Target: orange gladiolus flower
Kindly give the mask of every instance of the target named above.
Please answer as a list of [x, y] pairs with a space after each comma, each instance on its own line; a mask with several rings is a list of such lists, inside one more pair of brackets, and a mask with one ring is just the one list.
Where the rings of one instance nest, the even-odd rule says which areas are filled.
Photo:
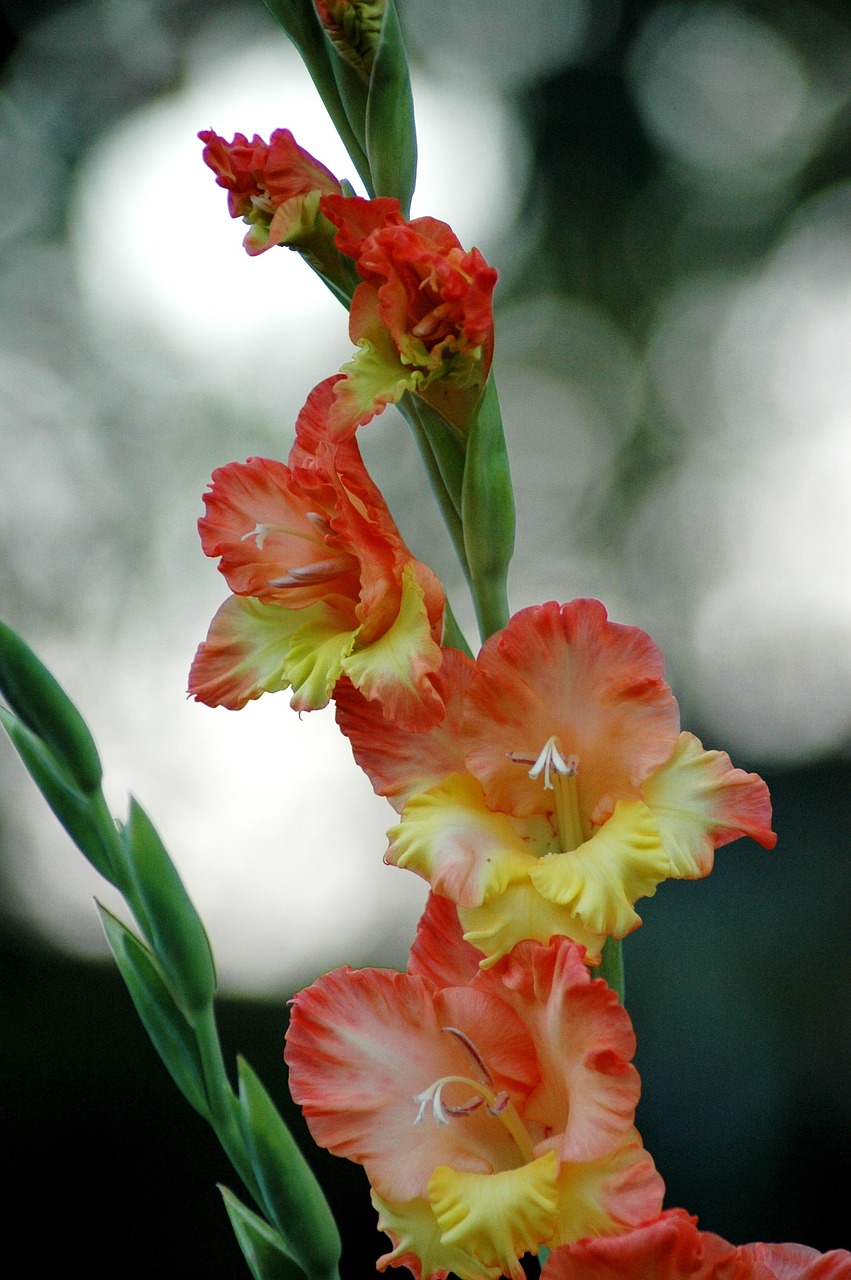
[[795, 1244], [753, 1244], [735, 1247], [713, 1233], [698, 1231], [695, 1219], [679, 1208], [663, 1213], [655, 1222], [620, 1235], [582, 1241], [564, 1246], [554, 1251], [543, 1268], [541, 1280], [665, 1280], [851, 1280], [851, 1253], [839, 1249], [823, 1255], [812, 1248]]
[[256, 135], [250, 140], [238, 133], [230, 143], [211, 130], [201, 132], [198, 136], [205, 143], [203, 158], [216, 175], [216, 183], [228, 191], [228, 206], [232, 218], [243, 218], [250, 228], [243, 242], [248, 254], [256, 255], [275, 245], [286, 244], [309, 253], [319, 249], [323, 240], [329, 243], [333, 233], [319, 212], [320, 196], [342, 192], [339, 182], [323, 165], [297, 144], [289, 130], [274, 130], [268, 143]]
[[562, 937], [547, 947], [525, 942], [487, 973], [478, 969], [476, 953], [463, 943], [452, 904], [433, 896], [421, 923], [407, 972], [338, 969], [295, 997], [285, 1051], [291, 1091], [318, 1143], [365, 1166], [380, 1222], [395, 1246], [377, 1266], [408, 1266], [418, 1280], [442, 1280], [451, 1270], [463, 1280], [490, 1280], [502, 1274], [524, 1280], [521, 1255], [584, 1237], [626, 1230], [659, 1215], [664, 1187], [632, 1124], [640, 1080], [630, 1061], [636, 1044], [628, 1016], [604, 981], [591, 981], [579, 947]]
[[377, 488], [368, 476], [355, 441], [333, 442], [328, 437], [327, 420], [335, 379], [331, 378], [314, 389], [298, 419], [289, 465], [257, 457], [216, 470], [199, 527], [205, 554], [220, 558], [220, 569], [234, 593], [218, 612], [192, 666], [188, 691], [201, 702], [236, 709], [265, 692], [292, 686], [292, 706], [301, 711], [325, 706], [343, 675], [397, 723], [423, 728], [439, 720], [444, 710], [433, 680], [441, 662], [443, 592], [434, 574], [408, 551]]
[[705, 751], [694, 735], [679, 732], [678, 707], [663, 677], [663, 656], [643, 630], [611, 623], [599, 601], [580, 600], [561, 606], [553, 602], [523, 610], [485, 644], [476, 662], [448, 652], [438, 681], [447, 715], [433, 733], [412, 735], [377, 719], [350, 690], [341, 690], [337, 719], [376, 789], [401, 810], [401, 820], [391, 831], [386, 861], [415, 871], [458, 907], [466, 938], [492, 963], [523, 939], [566, 935], [586, 946], [588, 963], [597, 964], [606, 937], [622, 938], [641, 923], [633, 905], [666, 878], [699, 878], [710, 873], [715, 848], [746, 833], [770, 849], [775, 844], [767, 789], [761, 778], [734, 768], [725, 752]]
[[498, 274], [476, 249], [466, 252], [448, 225], [428, 217], [405, 222], [397, 199], [386, 198], [368, 200], [331, 195], [321, 201], [322, 212], [339, 230], [335, 243], [340, 251], [354, 259], [362, 282], [354, 292], [350, 317], [350, 336], [360, 349], [344, 369], [345, 378], [338, 386], [332, 424], [338, 434], [345, 435], [411, 390], [422, 396], [455, 425], [464, 428], [477, 403], [488, 376], [493, 352], [492, 296]]

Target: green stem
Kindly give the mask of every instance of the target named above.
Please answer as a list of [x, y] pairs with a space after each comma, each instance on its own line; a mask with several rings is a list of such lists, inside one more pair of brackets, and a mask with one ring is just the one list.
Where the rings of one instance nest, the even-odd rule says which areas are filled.
[[460, 503], [454, 501], [425, 429], [415, 409], [403, 401], [399, 407], [410, 426], [423, 461], [445, 525], [448, 531], [466, 579], [470, 584], [470, 572], [464, 542], [463, 526], [460, 514]]
[[510, 614], [506, 584], [504, 580], [489, 576], [479, 580], [474, 579], [471, 583], [471, 592], [482, 642], [507, 625]]
[[449, 600], [445, 597], [444, 612], [444, 622], [443, 645], [461, 650], [468, 656], [473, 657], [465, 637], [454, 616]]
[[211, 1004], [193, 1020], [193, 1028], [200, 1053], [210, 1111], [211, 1123], [224, 1150], [257, 1205], [266, 1212], [264, 1197], [246, 1153], [243, 1138], [236, 1114], [236, 1098], [227, 1076], [216, 1024], [214, 1009]]
[[625, 977], [622, 948], [622, 941], [609, 937], [603, 947], [601, 958], [601, 964], [592, 969], [594, 977], [603, 977], [611, 989], [615, 991], [621, 1004], [625, 1006]]

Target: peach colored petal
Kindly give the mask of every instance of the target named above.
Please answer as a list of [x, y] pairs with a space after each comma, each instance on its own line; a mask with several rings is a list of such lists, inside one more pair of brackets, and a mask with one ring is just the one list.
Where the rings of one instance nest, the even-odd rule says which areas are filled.
[[341, 252], [353, 258], [357, 258], [367, 237], [385, 226], [402, 225], [404, 221], [399, 200], [391, 197], [380, 197], [370, 200], [360, 197], [345, 197], [341, 195], [330, 195], [322, 200], [321, 207], [324, 214], [338, 229], [336, 243]]
[[204, 553], [210, 557], [221, 557], [220, 569], [233, 592], [297, 609], [321, 599], [329, 593], [359, 595], [358, 561], [352, 551], [333, 538], [327, 520], [315, 511], [311, 496], [300, 489], [288, 467], [274, 460], [255, 457], [242, 464], [233, 462], [213, 472], [210, 489], [204, 496], [206, 514], [198, 523]]
[[386, 720], [377, 706], [368, 702], [356, 691], [344, 684], [336, 692], [337, 721], [343, 733], [349, 738], [356, 761], [365, 770], [378, 794], [386, 796], [398, 811], [413, 794], [429, 790], [448, 775], [465, 771], [463, 748], [461, 742], [461, 723], [464, 691], [474, 671], [473, 661], [455, 649], [443, 649], [442, 665], [430, 678], [445, 708], [444, 720], [427, 732], [411, 732]]
[[768, 849], [775, 847], [777, 837], [771, 829], [771, 805], [767, 786], [759, 776], [733, 767], [728, 755], [721, 751], [704, 751], [697, 737], [684, 732], [680, 736], [671, 758], [644, 783], [643, 795], [658, 824], [664, 847], [672, 865], [671, 876], [692, 879], [708, 875], [713, 866], [714, 849], [747, 834]]
[[329, 419], [333, 437], [342, 440], [350, 437], [358, 427], [366, 424], [390, 403], [397, 403], [407, 391], [416, 391], [425, 378], [424, 372], [403, 361], [396, 343], [378, 316], [378, 297], [371, 285], [362, 284], [355, 290], [350, 313], [350, 333], [358, 348], [351, 360], [342, 366], [343, 378], [335, 388], [335, 402]]
[[286, 679], [292, 688], [291, 706], [299, 712], [322, 708], [327, 705], [357, 638], [357, 630], [347, 630], [345, 602], [336, 602], [332, 596], [300, 613], [288, 614], [297, 624], [292, 632], [285, 670]]
[[341, 673], [369, 700], [377, 701], [387, 719], [405, 729], [427, 729], [442, 719], [444, 712], [442, 699], [434, 686], [432, 677], [441, 664], [442, 654], [439, 645], [433, 640], [423, 590], [415, 576], [413, 565], [406, 565], [401, 574], [401, 594], [398, 615], [389, 627], [370, 643], [363, 644], [364, 630], [359, 630], [353, 650], [341, 662]]
[[562, 754], [577, 756], [580, 812], [589, 825], [609, 815], [617, 799], [635, 799], [642, 781], [671, 755], [679, 728], [678, 707], [663, 677], [663, 655], [642, 630], [609, 622], [604, 606], [597, 600], [577, 600], [561, 606], [554, 602], [522, 610], [484, 644], [467, 697], [467, 765], [483, 784], [490, 807], [525, 815], [552, 806], [552, 793], [528, 776], [528, 766], [511, 758], [519, 754], [533, 761], [550, 737], [557, 737]]
[[680, 1209], [663, 1212], [654, 1222], [621, 1234], [583, 1240], [554, 1249], [542, 1272], [542, 1280], [625, 1280], [632, 1278], [643, 1280], [700, 1280], [704, 1253], [703, 1237], [696, 1227], [696, 1220]]
[[302, 613], [286, 611], [250, 598], [231, 596], [221, 606], [212, 620], [206, 639], [198, 648], [190, 670], [188, 688], [189, 695], [210, 706], [222, 706], [235, 711], [265, 692], [273, 692], [287, 687], [289, 683], [286, 671], [293, 633], [302, 621]]
[[430, 893], [411, 948], [407, 968], [408, 972], [425, 978], [437, 988], [464, 985], [477, 974], [482, 954], [463, 939], [457, 908], [449, 899]]
[[[503, 1124], [484, 1107], [442, 1125], [420, 1097], [443, 1077], [462, 1077], [467, 1082], [448, 1084], [446, 1101], [453, 1106], [466, 1104], [482, 1076], [461, 1037], [443, 1031], [440, 1019], [444, 1006], [435, 1001], [433, 989], [425, 980], [386, 970], [355, 971], [343, 969], [324, 976], [294, 999], [285, 1055], [293, 1098], [301, 1105], [314, 1139], [333, 1152], [363, 1164], [377, 1193], [396, 1201], [424, 1197], [432, 1170], [441, 1163], [463, 1171], [487, 1173], [516, 1161], [516, 1145]], [[474, 1008], [478, 1019], [458, 1029], [472, 1040], [487, 1038], [487, 1028], [500, 1011], [484, 1012], [481, 1001]]]
[[773, 1280], [851, 1280], [851, 1252], [843, 1249], [834, 1250], [823, 1254], [810, 1247], [794, 1243], [780, 1244], [756, 1243], [742, 1246], [742, 1251], [766, 1268]]
[[562, 1161], [590, 1161], [617, 1150], [631, 1130], [641, 1082], [631, 1060], [635, 1051], [635, 1037], [628, 1014], [602, 979], [591, 980], [581, 949], [564, 938], [555, 938], [546, 946], [523, 942], [491, 969], [474, 980], [473, 987], [498, 991], [523, 1023], [536, 1047], [542, 1081], [523, 1107], [524, 1120], [538, 1124], [547, 1136], [536, 1146], [536, 1153], [553, 1148]]

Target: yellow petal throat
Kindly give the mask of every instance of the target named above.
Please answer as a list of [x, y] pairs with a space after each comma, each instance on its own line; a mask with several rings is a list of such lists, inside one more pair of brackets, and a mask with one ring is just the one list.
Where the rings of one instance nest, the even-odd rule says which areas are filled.
[[558, 1222], [558, 1159], [552, 1151], [532, 1162], [515, 1169], [492, 1174], [457, 1172], [446, 1166], [437, 1167], [429, 1181], [428, 1196], [441, 1231], [443, 1246], [454, 1246], [473, 1256], [487, 1268], [496, 1267], [516, 1280], [522, 1280], [524, 1273], [518, 1259], [526, 1252], [537, 1254], [539, 1248], [552, 1238]]

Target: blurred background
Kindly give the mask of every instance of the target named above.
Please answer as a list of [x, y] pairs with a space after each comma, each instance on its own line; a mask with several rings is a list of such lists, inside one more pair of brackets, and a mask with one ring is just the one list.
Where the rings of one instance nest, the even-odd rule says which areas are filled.
[[[795, 1239], [822, 1249], [846, 1246], [851, 1120], [851, 852], [851, 21], [846, 0], [667, 3], [607, 0], [399, 0], [411, 55], [422, 158], [415, 212], [441, 216], [500, 269], [496, 363], [517, 487], [519, 529], [511, 605], [595, 594], [618, 620], [644, 625], [663, 648], [686, 726], [770, 782], [780, 842], [772, 854], [744, 841], [721, 850], [707, 882], [663, 885], [624, 951], [644, 1089], [638, 1124], [677, 1204], [732, 1241]], [[282, 1046], [288, 994], [338, 963], [403, 965], [426, 889], [416, 878], [381, 865], [389, 808], [374, 796], [324, 712], [297, 720], [284, 697], [267, 697], [236, 715], [185, 701], [187, 666], [227, 588], [196, 540], [202, 493], [215, 466], [256, 453], [285, 458], [306, 393], [350, 355], [344, 314], [295, 254], [276, 250], [249, 261], [195, 136], [200, 128], [263, 134], [284, 125], [340, 177], [353, 174], [299, 62], [259, 0], [0, 0], [6, 56], [0, 98], [0, 614], [26, 636], [84, 709], [103, 752], [112, 807], [123, 814], [130, 789], [154, 817], [210, 930], [220, 970], [225, 1046], [245, 1054], [286, 1109]], [[107, 959], [92, 897], [115, 903], [52, 819], [5, 741], [0, 742], [0, 1119], [13, 1199], [7, 1217], [42, 1267], [74, 1261], [90, 1275], [247, 1275], [214, 1186], [235, 1181], [215, 1142], [166, 1078]], [[362, 431], [363, 450], [412, 549], [440, 572], [472, 641], [461, 583], [402, 422], [390, 411]], [[345, 1277], [368, 1274], [382, 1246], [360, 1172], [318, 1152], [314, 1158], [343, 1225]]]

